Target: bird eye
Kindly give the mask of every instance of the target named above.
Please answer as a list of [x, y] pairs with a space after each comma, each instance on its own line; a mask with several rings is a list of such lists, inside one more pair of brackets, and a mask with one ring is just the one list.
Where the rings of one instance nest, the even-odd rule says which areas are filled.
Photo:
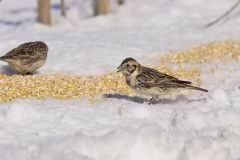
[[129, 64], [125, 65], [128, 67], [129, 67]]

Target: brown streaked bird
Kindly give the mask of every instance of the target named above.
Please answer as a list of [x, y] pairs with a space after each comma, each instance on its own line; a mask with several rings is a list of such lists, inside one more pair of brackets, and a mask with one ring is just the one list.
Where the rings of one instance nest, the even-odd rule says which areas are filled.
[[37, 42], [31, 42], [25, 43], [20, 45], [14, 49], [10, 51], [5, 55], [1, 57], [0, 56], [0, 60], [7, 62], [12, 69], [16, 72], [25, 75], [30, 75], [32, 74], [39, 68], [44, 64], [47, 58], [48, 47], [45, 43], [40, 41], [35, 41]]
[[202, 88], [196, 87], [191, 85], [191, 82], [187, 81], [180, 80], [174, 77], [160, 72], [154, 69], [153, 69], [140, 65], [135, 59], [131, 58], [126, 58], [117, 69], [118, 69], [118, 72], [122, 72], [125, 78], [126, 82], [129, 86], [131, 88], [138, 93], [152, 97], [149, 101], [148, 105], [155, 103], [158, 99], [160, 95], [169, 91], [180, 89], [190, 89], [197, 90], [205, 92], [208, 92], [208, 90]]

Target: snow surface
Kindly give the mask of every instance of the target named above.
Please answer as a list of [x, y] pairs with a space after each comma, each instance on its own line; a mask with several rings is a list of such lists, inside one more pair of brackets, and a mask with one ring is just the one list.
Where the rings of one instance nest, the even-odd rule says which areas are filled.
[[[6, 104], [0, 104], [0, 160], [63, 160], [157, 160], [240, 160], [240, 75], [239, 62], [233, 62], [229, 64], [216, 63], [217, 70], [215, 74], [203, 73], [201, 77], [203, 87], [207, 88], [211, 91], [205, 95], [196, 92], [190, 97], [179, 96], [164, 100], [160, 103], [151, 107], [137, 98], [119, 97], [119, 99], [106, 99], [92, 103], [85, 98], [65, 101], [19, 99]], [[106, 16], [91, 17], [93, 13], [90, 0], [67, 0], [67, 18], [60, 17], [58, 0], [52, 0], [54, 27], [48, 27], [36, 23], [36, 0], [3, 0], [0, 4], [0, 44], [1, 55], [5, 53], [19, 44], [28, 41], [41, 40], [46, 42], [50, 47], [49, 56], [47, 62], [38, 72], [43, 73], [59, 73], [89, 75], [97, 75], [116, 70], [116, 68], [125, 57], [133, 57], [145, 64], [152, 64], [152, 58], [161, 52], [183, 49], [193, 44], [224, 40], [239, 40], [240, 26], [239, 9], [235, 10], [230, 16], [211, 28], [206, 29], [203, 26], [220, 15], [236, 1], [219, 0], [128, 0], [124, 6], [119, 7], [112, 1], [113, 14]], [[0, 72], [5, 72], [5, 63], [1, 62]]]

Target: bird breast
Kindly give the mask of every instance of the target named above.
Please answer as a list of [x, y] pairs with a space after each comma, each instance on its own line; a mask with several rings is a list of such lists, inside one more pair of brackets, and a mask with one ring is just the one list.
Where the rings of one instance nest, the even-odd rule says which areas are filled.
[[138, 87], [137, 80], [136, 79], [129, 76], [127, 77], [126, 78], [126, 83], [133, 89], [139, 88]]

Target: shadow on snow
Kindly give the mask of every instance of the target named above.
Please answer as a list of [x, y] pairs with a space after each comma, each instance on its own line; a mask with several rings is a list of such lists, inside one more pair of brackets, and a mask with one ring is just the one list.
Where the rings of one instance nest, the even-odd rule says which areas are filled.
[[[122, 99], [125, 100], [130, 101], [141, 104], [146, 103], [148, 103], [149, 99], [136, 96], [130, 96], [119, 94], [103, 94], [103, 97], [106, 98], [110, 98], [122, 100]], [[189, 100], [185, 97], [182, 95], [177, 96], [175, 99], [169, 99], [163, 98], [165, 99], [160, 99], [155, 103], [153, 104], [173, 104], [183, 101], [187, 102], [196, 101], [194, 100]]]

